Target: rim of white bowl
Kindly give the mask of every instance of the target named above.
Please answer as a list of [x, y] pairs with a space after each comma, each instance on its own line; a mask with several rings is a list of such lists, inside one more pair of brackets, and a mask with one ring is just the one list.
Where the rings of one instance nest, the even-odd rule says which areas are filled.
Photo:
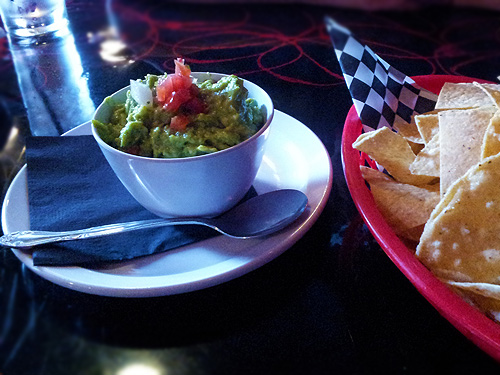
[[[271, 97], [266, 91], [256, 84], [248, 80], [238, 77], [244, 81], [244, 83], [249, 83], [255, 86], [262, 91], [269, 100], [271, 109], [270, 114], [268, 114], [266, 122], [262, 126], [256, 133], [249, 138], [237, 144], [226, 149], [207, 154], [194, 156], [171, 158], [159, 158], [134, 155], [117, 149], [104, 142], [100, 137], [91, 121], [91, 127], [93, 136], [100, 146], [111, 152], [126, 156], [133, 159], [146, 160], [150, 160], [154, 162], [173, 163], [187, 162], [204, 158], [216, 157], [219, 155], [228, 153], [236, 150], [251, 142], [262, 135], [269, 127], [274, 116], [274, 104]], [[107, 98], [112, 98], [122, 92], [130, 89], [130, 84], [118, 90], [103, 100], [96, 110], [92, 119], [94, 120], [95, 116], [104, 105]], [[223, 77], [230, 76], [231, 74], [218, 73], [212, 72], [192, 72], [191, 75], [218, 75], [220, 80]]]

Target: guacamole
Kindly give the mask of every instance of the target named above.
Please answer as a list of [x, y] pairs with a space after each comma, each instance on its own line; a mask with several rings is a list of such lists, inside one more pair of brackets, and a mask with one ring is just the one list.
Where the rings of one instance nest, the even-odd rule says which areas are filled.
[[[224, 77], [218, 81], [208, 80], [201, 82], [194, 82], [190, 75], [190, 70], [179, 72], [176, 64], [176, 73], [162, 76], [150, 75], [139, 81], [142, 90], [149, 89], [152, 97], [134, 94], [129, 89], [125, 103], [114, 103], [112, 98], [106, 99], [114, 108], [108, 123], [104, 123], [94, 120], [93, 124], [102, 140], [117, 149], [140, 156], [163, 158], [176, 158], [197, 156], [226, 149], [248, 139], [260, 129], [266, 120], [266, 114], [254, 99], [250, 98], [242, 80], [234, 75]], [[190, 69], [182, 64], [182, 69]]]

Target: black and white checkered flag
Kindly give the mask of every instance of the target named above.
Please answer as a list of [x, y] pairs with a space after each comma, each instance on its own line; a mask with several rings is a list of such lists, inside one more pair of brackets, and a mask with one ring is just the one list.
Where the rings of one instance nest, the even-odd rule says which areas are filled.
[[348, 88], [351, 94], [355, 108], [366, 130], [377, 129], [383, 126], [391, 126], [401, 120], [410, 123], [412, 115], [427, 112], [433, 110], [438, 96], [426, 90], [417, 85], [412, 79], [391, 66], [377, 55], [368, 47], [363, 45], [354, 38], [349, 30], [335, 22], [332, 18], [326, 17], [325, 21], [328, 32], [330, 36]]

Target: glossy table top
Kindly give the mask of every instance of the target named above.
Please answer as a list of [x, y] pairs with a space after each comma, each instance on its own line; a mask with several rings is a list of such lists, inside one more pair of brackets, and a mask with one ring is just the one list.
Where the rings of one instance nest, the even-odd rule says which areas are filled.
[[59, 44], [22, 48], [10, 47], [5, 37], [0, 40], [1, 181], [3, 195], [24, 160], [23, 148], [26, 137], [41, 124], [58, 134], [87, 121], [103, 98], [145, 74], [172, 70], [172, 58], [182, 55], [194, 71], [232, 72], [260, 85], [270, 93], [276, 108], [303, 122], [322, 140], [332, 159], [334, 178], [329, 201], [317, 222], [299, 242], [270, 263], [241, 277], [207, 289], [172, 296], [136, 299], [101, 297], [65, 289], [40, 278], [23, 266], [10, 250], [0, 251], [0, 375], [48, 374], [144, 374], [311, 374], [436, 373], [444, 368], [448, 374], [498, 373], [500, 366], [452, 327], [413, 287], [373, 239], [353, 205], [343, 175], [340, 153], [341, 132], [351, 101], [322, 19], [326, 15], [332, 16], [392, 65], [409, 75], [440, 74], [465, 75], [497, 82], [500, 74], [500, 13], [490, 10], [438, 7], [402, 12], [374, 12], [307, 5], [205, 5], [133, 2], [117, 1], [67, 2], [72, 35]]

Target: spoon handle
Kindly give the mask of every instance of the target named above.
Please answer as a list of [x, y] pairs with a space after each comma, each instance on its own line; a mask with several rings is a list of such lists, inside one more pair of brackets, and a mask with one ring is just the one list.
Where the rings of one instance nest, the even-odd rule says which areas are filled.
[[218, 229], [209, 224], [209, 220], [195, 220], [188, 218], [176, 218], [174, 219], [155, 219], [105, 225], [78, 230], [57, 232], [47, 231], [17, 231], [0, 237], [0, 245], [3, 246], [17, 248], [28, 248], [39, 245], [57, 242], [84, 239], [104, 236], [136, 230], [166, 226], [170, 225], [191, 224], [205, 225], [217, 230]]

